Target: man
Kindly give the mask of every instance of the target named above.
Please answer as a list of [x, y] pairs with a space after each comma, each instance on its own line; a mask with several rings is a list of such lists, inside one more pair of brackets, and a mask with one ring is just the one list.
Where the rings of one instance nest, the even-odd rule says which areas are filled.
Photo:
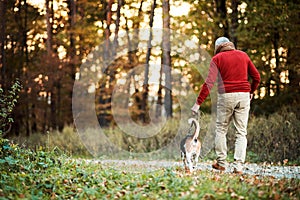
[[[233, 120], [236, 132], [236, 137], [234, 155], [234, 173], [241, 174], [243, 173], [242, 168], [246, 156], [247, 140], [247, 126], [251, 100], [254, 92], [257, 88], [260, 81], [260, 74], [246, 53], [235, 49], [234, 44], [225, 37], [220, 37], [215, 42], [215, 55], [211, 61], [208, 76], [202, 87], [196, 102], [192, 108], [193, 114], [197, 113], [201, 105], [207, 97], [217, 78], [218, 78], [218, 90], [217, 113], [215, 136], [215, 150], [217, 157], [217, 163], [212, 165], [213, 168], [223, 171], [226, 169], [227, 146], [226, 137], [227, 132], [230, 121]], [[252, 80], [251, 85], [248, 80], [249, 75]]]

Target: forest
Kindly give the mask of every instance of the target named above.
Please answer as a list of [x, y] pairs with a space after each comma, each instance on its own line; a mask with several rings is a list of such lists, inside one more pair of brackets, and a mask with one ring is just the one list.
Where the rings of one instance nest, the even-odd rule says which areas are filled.
[[[280, 124], [292, 124], [288, 130], [292, 130], [292, 135], [297, 138], [299, 127], [291, 127], [299, 121], [300, 48], [299, 44], [300, 12], [300, 3], [295, 0], [269, 0], [265, 1], [235, 0], [180, 0], [176, 1], [170, 0], [106, 0], [0, 0], [0, 56], [1, 134], [6, 137], [29, 137], [33, 135], [50, 133], [56, 131], [61, 132], [67, 127], [78, 125], [79, 129], [89, 127], [112, 127], [124, 124], [151, 125], [168, 120], [178, 120], [184, 115], [188, 115], [203, 82], [214, 50], [214, 41], [221, 36], [227, 37], [235, 44], [236, 48], [247, 53], [261, 74], [261, 82], [252, 102], [251, 116], [268, 118], [272, 116], [291, 116], [295, 123], [284, 117]], [[204, 113], [213, 113], [214, 91], [201, 109]], [[264, 124], [266, 131], [269, 124]], [[284, 135], [284, 130], [277, 133]], [[128, 129], [136, 129], [135, 125]]]
[[[78, 0], [0, 0], [0, 199], [221, 199], [300, 199], [300, 56], [300, 0]], [[206, 100], [201, 106], [198, 116], [200, 127], [201, 155], [194, 172], [186, 173], [180, 155], [180, 140], [193, 130], [186, 121], [191, 117], [191, 109], [206, 78], [211, 59], [214, 55], [215, 41], [220, 35], [229, 38], [237, 49], [247, 53], [260, 73], [261, 80], [252, 100], [247, 131], [247, 153], [242, 174], [232, 173], [233, 152], [235, 142], [234, 125], [229, 126], [227, 137], [228, 149], [228, 168], [222, 172], [211, 168], [216, 159], [213, 149], [217, 90], [215, 86]]]

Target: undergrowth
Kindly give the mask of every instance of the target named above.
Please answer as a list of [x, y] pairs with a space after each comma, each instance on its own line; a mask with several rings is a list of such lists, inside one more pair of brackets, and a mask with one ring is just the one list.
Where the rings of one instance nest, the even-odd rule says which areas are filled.
[[167, 168], [162, 168], [155, 171], [146, 172], [142, 169], [136, 170], [136, 172], [113, 168], [96, 162], [88, 162], [84, 160], [71, 159], [66, 156], [62, 155], [58, 148], [47, 152], [39, 150], [35, 151], [27, 150], [21, 148], [17, 145], [10, 143], [8, 140], [0, 139], [0, 152], [1, 156], [0, 163], [0, 199], [113, 199], [117, 198], [122, 199], [231, 199], [300, 199], [300, 183], [299, 179], [283, 179], [279, 180], [271, 177], [247, 176], [239, 176], [231, 174], [223, 174], [207, 171], [198, 171], [192, 176], [186, 175], [180, 167]]
[[[11, 137], [10, 139], [22, 146], [32, 149], [52, 149], [56, 147], [64, 151], [67, 155], [79, 157], [106, 156], [118, 158], [136, 158], [141, 159], [141, 155], [148, 159], [180, 159], [179, 146], [179, 142], [185, 135], [188, 128], [188, 124], [183, 128], [179, 129], [178, 120], [172, 119], [166, 123], [161, 132], [149, 138], [137, 138], [124, 133], [118, 126], [102, 129], [106, 138], [99, 137], [99, 131], [91, 128], [80, 134], [76, 133], [73, 127], [67, 127], [61, 132], [56, 131], [44, 133], [38, 133], [34, 134], [29, 137]], [[251, 116], [249, 120], [248, 129], [248, 133], [247, 162], [271, 162], [276, 163], [286, 161], [290, 164], [300, 164], [299, 160], [300, 150], [299, 145], [300, 121], [295, 114], [286, 108], [268, 116]], [[206, 114], [201, 117], [201, 128], [200, 137], [204, 137], [208, 132], [211, 116]], [[228, 136], [229, 160], [233, 154], [235, 137], [232, 124], [228, 132]], [[204, 159], [213, 159], [215, 158], [213, 149]], [[116, 148], [123, 153], [116, 153]]]

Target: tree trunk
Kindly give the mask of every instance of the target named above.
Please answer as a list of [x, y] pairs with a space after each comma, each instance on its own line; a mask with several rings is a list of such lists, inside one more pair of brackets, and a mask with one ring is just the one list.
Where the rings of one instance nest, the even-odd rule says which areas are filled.
[[64, 125], [65, 120], [64, 119], [65, 112], [62, 112], [63, 108], [62, 103], [62, 90], [61, 81], [59, 78], [57, 85], [57, 108], [56, 106], [57, 112], [57, 117], [59, 120], [57, 122], [57, 127], [60, 132], [63, 131]]
[[[22, 67], [27, 69], [29, 65], [29, 55], [27, 41], [27, 33], [28, 27], [27, 23], [28, 17], [28, 6], [26, 0], [24, 2], [24, 13], [25, 11], [24, 23], [22, 26], [22, 50], [21, 52], [22, 56], [20, 57], [24, 58], [24, 51], [25, 53], [25, 62], [22, 63]], [[30, 102], [28, 93], [26, 92], [25, 95], [26, 101], [26, 105], [29, 109], [26, 110], [29, 111], [27, 114], [29, 116], [31, 115], [32, 116], [32, 120], [28, 117], [27, 118], [26, 120], [28, 120], [27, 124], [29, 127], [29, 120], [31, 120], [31, 127], [31, 128], [28, 127], [26, 135], [28, 136], [33, 132], [37, 132], [37, 119], [35, 111], [36, 107], [36, 101]], [[27, 81], [29, 79], [27, 70], [23, 70], [23, 75]], [[19, 75], [21, 72], [19, 71], [22, 71], [21, 68], [18, 71]], [[29, 87], [25, 86], [26, 90], [24, 91], [27, 91]], [[20, 9], [21, 12], [21, 7]], [[32, 109], [29, 108], [31, 107]], [[21, 2], [20, 5], [21, 6]]]
[[135, 54], [136, 56], [137, 51], [138, 43], [139, 45], [139, 40], [136, 39], [139, 38], [139, 33], [140, 23], [140, 19], [143, 17], [142, 14], [143, 13], [142, 8], [144, 1], [145, 0], [141, 0], [140, 7], [139, 6], [137, 21], [135, 18], [134, 20], [133, 27], [134, 31], [133, 29], [134, 35], [133, 33], [132, 48], [133, 54]]
[[239, 26], [238, 19], [238, 7], [240, 3], [240, 0], [232, 0], [231, 3], [232, 14], [231, 15], [231, 40], [234, 44], [237, 49], [238, 40], [237, 33], [238, 24]]
[[157, 95], [157, 99], [156, 110], [155, 114], [156, 118], [160, 118], [161, 117], [162, 109], [161, 109], [163, 104], [162, 99], [163, 101], [162, 93], [162, 89], [163, 89], [162, 85], [162, 81], [163, 65], [161, 61], [160, 75], [159, 80], [159, 87]]
[[[216, 20], [217, 25], [220, 29], [219, 24], [221, 24], [224, 26], [222, 27], [223, 31], [222, 36], [228, 37], [229, 39], [229, 28], [228, 24], [227, 13], [226, 0], [215, 0], [216, 7], [216, 11], [218, 18], [218, 20]], [[218, 38], [221, 35], [217, 35]]]
[[[106, 36], [106, 40], [109, 46], [107, 47], [110, 48], [106, 50], [108, 54], [109, 61], [114, 62], [112, 61], [118, 58], [115, 58], [117, 49], [118, 49], [118, 34], [120, 22], [120, 11], [122, 4], [123, 0], [118, 0], [117, 13], [115, 34], [113, 44], [112, 46], [110, 43], [109, 35], [111, 34], [110, 30], [107, 31], [109, 31]], [[113, 120], [112, 119], [111, 112], [112, 99], [112, 95], [115, 83], [116, 83], [116, 78], [115, 80], [116, 74], [116, 68], [114, 63], [108, 63], [108, 64], [107, 68], [109, 73], [108, 81], [109, 89], [107, 95], [106, 103], [107, 107], [106, 109], [108, 120], [109, 121]], [[107, 16], [108, 28], [111, 24], [112, 18], [112, 13], [111, 9], [113, 1], [114, 0], [110, 0], [109, 2], [109, 6], [108, 6], [110, 10], [107, 10], [108, 12]]]
[[280, 82], [280, 76], [281, 70], [280, 63], [279, 46], [279, 42], [280, 38], [279, 33], [276, 27], [273, 37], [273, 45], [275, 53], [275, 73], [276, 73], [274, 77], [275, 85], [276, 83], [276, 88], [275, 95], [279, 95], [280, 93], [280, 87], [281, 83]]
[[110, 56], [110, 40], [109, 38], [111, 34], [110, 27], [112, 20], [112, 9], [111, 11], [113, 0], [108, 0], [108, 3], [106, 7], [106, 28], [104, 33], [105, 35], [105, 42], [104, 57], [105, 67], [108, 64]]
[[148, 115], [149, 114], [148, 109], [148, 102], [149, 84], [149, 64], [151, 53], [152, 46], [151, 45], [152, 40], [153, 36], [152, 30], [154, 17], [154, 13], [156, 5], [156, 0], [154, 0], [154, 1], [151, 8], [150, 19], [149, 25], [150, 27], [150, 33], [147, 46], [146, 61], [145, 65], [144, 80], [143, 89], [142, 107], [142, 116], [141, 114], [142, 119], [141, 119], [143, 123], [148, 123], [149, 119], [150, 119]]
[[104, 72], [106, 76], [105, 76], [101, 79], [102, 83], [100, 84], [99, 101], [99, 110], [98, 119], [101, 126], [108, 126], [110, 121], [111, 97], [108, 97], [112, 94], [108, 94], [111, 92], [106, 88], [108, 84], [109, 89], [110, 87], [110, 83], [114, 78], [112, 74], [111, 74], [113, 70], [109, 65], [111, 60], [111, 49], [110, 36], [111, 34], [110, 27], [112, 20], [112, 12], [111, 7], [112, 9], [113, 0], [108, 0], [108, 1], [105, 8], [106, 18], [106, 28], [104, 32], [105, 41], [104, 45], [103, 56], [103, 72]]
[[162, 43], [163, 49], [163, 66], [165, 77], [165, 99], [164, 103], [166, 112], [167, 119], [173, 116], [172, 109], [172, 87], [171, 66], [171, 57], [170, 53], [171, 49], [170, 44], [170, 15], [169, 10], [170, 12], [170, 7], [169, 0], [163, 0], [162, 4], [163, 8], [163, 29], [164, 27], [163, 34], [163, 39]]
[[51, 0], [46, 0], [46, 5], [45, 3], [46, 9], [46, 15], [47, 31], [47, 35], [46, 48], [48, 56], [48, 59], [52, 57], [52, 35], [53, 29], [52, 25], [53, 21], [53, 17], [52, 13], [53, 7], [53, 1]]
[[[52, 68], [56, 65], [52, 63], [54, 61], [53, 54], [53, 6], [53, 0], [46, 0], [45, 4], [46, 8], [46, 13], [47, 33], [47, 39], [46, 43], [47, 57], [47, 67]], [[51, 122], [50, 120], [50, 125], [53, 130], [57, 129], [57, 115], [56, 101], [57, 95], [56, 88], [57, 82], [55, 76], [51, 74], [53, 79], [52, 81], [52, 85], [50, 88], [50, 94], [51, 92], [50, 99], [51, 97], [50, 103], [51, 101], [50, 108], [50, 116]]]
[[300, 52], [300, 47], [299, 47], [295, 45], [294, 47], [290, 47], [288, 51], [287, 64], [289, 69], [288, 73], [289, 87], [290, 94], [292, 92], [296, 94], [299, 94], [300, 88], [299, 90], [300, 80], [300, 56], [299, 58]]
[[63, 117], [67, 124], [71, 124], [73, 122], [72, 111], [72, 90], [74, 82], [75, 82], [76, 68], [78, 64], [78, 59], [77, 61], [76, 57], [75, 36], [74, 35], [76, 19], [76, 5], [75, 0], [68, 0], [68, 5], [69, 11], [68, 16], [69, 14], [69, 35], [70, 45], [67, 53], [69, 62], [68, 63], [68, 68], [67, 70], [69, 74], [70, 80], [71, 81], [67, 83], [68, 85], [67, 89], [68, 91], [69, 96], [67, 100], [68, 102], [68, 106], [64, 115], [66, 115], [67, 116]]
[[4, 49], [6, 38], [6, 14], [7, 0], [0, 0], [0, 37], [0, 65], [1, 73], [0, 80], [0, 84], [4, 89], [5, 85], [4, 80], [6, 68], [5, 59], [5, 47]]
[[54, 83], [54, 85], [51, 90], [51, 108], [50, 106], [51, 114], [51, 123], [50, 121], [51, 125], [51, 128], [55, 130], [57, 129], [57, 123], [56, 108], [57, 104], [56, 106], [56, 100], [57, 96], [56, 94], [55, 87], [56, 83]]
[[120, 13], [121, 9], [121, 8], [123, 4], [123, 0], [118, 0], [118, 4], [116, 14], [117, 12], [116, 20], [116, 24], [115, 35], [113, 45], [113, 50], [112, 54], [114, 54], [111, 56], [115, 57], [116, 56], [116, 52], [119, 45], [118, 42], [118, 35], [120, 23], [121, 11]]

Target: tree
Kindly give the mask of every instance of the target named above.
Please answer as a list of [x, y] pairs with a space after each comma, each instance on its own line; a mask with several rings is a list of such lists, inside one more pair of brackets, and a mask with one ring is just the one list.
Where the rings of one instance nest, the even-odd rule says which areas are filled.
[[[246, 11], [243, 15], [242, 22], [238, 30], [240, 38], [239, 41], [239, 46], [248, 53], [261, 73], [261, 77], [262, 79], [257, 93], [260, 100], [255, 103], [261, 108], [256, 110], [255, 114], [267, 114], [272, 113], [278, 110], [278, 108], [287, 105], [293, 105], [293, 109], [299, 110], [298, 104], [296, 102], [299, 96], [296, 88], [299, 88], [299, 68], [297, 71], [297, 63], [299, 60], [295, 54], [298, 50], [294, 42], [298, 40], [299, 28], [298, 22], [299, 12], [299, 3], [292, 1], [287, 1], [283, 0], [279, 1], [268, 1], [246, 1]], [[273, 101], [275, 97], [277, 101]]]
[[238, 43], [238, 35], [237, 31], [239, 23], [239, 13], [238, 8], [240, 4], [240, 0], [231, 0], [231, 7], [232, 11], [230, 20], [231, 22], [230, 37], [232, 42], [234, 43], [235, 47], [237, 47]]
[[[214, 2], [216, 6], [216, 24], [222, 31], [220, 35], [219, 35], [215, 35], [215, 38], [219, 37], [221, 34], [221, 36], [225, 36], [225, 37], [229, 38], [229, 27], [227, 13], [227, 9], [226, 0], [215, 0]], [[219, 34], [219, 32], [215, 32], [218, 34]]]
[[162, 61], [165, 77], [165, 94], [164, 103], [166, 112], [166, 116], [169, 118], [173, 116], [172, 109], [172, 87], [171, 66], [171, 57], [170, 52], [171, 54], [170, 39], [170, 7], [169, 0], [163, 0], [162, 4], [163, 8], [163, 38], [162, 42], [163, 54]]
[[66, 96], [68, 97], [66, 103], [68, 105], [65, 112], [63, 113], [68, 116], [65, 119], [65, 120], [67, 124], [71, 124], [73, 122], [72, 117], [72, 90], [75, 80], [76, 73], [80, 63], [76, 54], [76, 41], [75, 37], [76, 31], [76, 4], [75, 0], [69, 0], [67, 1], [68, 5], [68, 23], [69, 43], [69, 47], [67, 47], [67, 61], [66, 66], [67, 76], [69, 80], [70, 81], [66, 81], [66, 86], [68, 91], [66, 92], [67, 94]]
[[153, 27], [154, 13], [156, 5], [156, 0], [154, 0], [151, 7], [150, 18], [149, 26], [150, 28], [150, 32], [147, 46], [146, 59], [145, 69], [144, 76], [143, 92], [143, 96], [141, 106], [142, 112], [141, 119], [143, 123], [147, 123], [149, 119], [148, 112], [148, 102], [149, 84], [149, 64], [151, 53], [152, 46], [151, 44], [153, 36], [152, 27]]
[[0, 84], [2, 85], [6, 84], [4, 82], [5, 73], [6, 69], [5, 58], [5, 53], [4, 46], [5, 48], [6, 25], [6, 12], [7, 0], [1, 0], [0, 3], [0, 40], [0, 65], [1, 73], [0, 80]]
[[[144, 1], [145, 0], [141, 0], [140, 5], [138, 11], [138, 21], [136, 18], [132, 19], [133, 21], [133, 29], [134, 27], [132, 40], [130, 36], [130, 30], [128, 24], [129, 19], [125, 16], [126, 24], [125, 22], [125, 27], [127, 39], [128, 47], [128, 56], [127, 54], [128, 60], [128, 68], [132, 69], [136, 66], [138, 65], [139, 61], [137, 53], [138, 52], [137, 47], [138, 49], [139, 39], [134, 39], [135, 38], [139, 38], [139, 32], [140, 22], [139, 20], [142, 16], [142, 9]], [[135, 70], [131, 70], [131, 71], [128, 76], [127, 93], [128, 94], [130, 94], [131, 85], [133, 84], [134, 86], [135, 94], [139, 94], [139, 90], [136, 85], [135, 82], [134, 78], [135, 74]], [[131, 115], [140, 115], [141, 105], [135, 105], [135, 107], [138, 107], [137, 114], [131, 113]], [[125, 101], [124, 106], [127, 110], [129, 103], [129, 98], [128, 97]], [[137, 118], [141, 118], [138, 116], [139, 117], [134, 116], [132, 117]], [[135, 98], [135, 102], [137, 102], [136, 100]]]
[[299, 98], [300, 88], [299, 90], [300, 76], [300, 50], [299, 43], [294, 41], [299, 41], [300, 19], [300, 11], [299, 13], [300, 6], [298, 1], [294, 0], [287, 3], [288, 7], [287, 11], [289, 13], [287, 21], [287, 26], [286, 30], [288, 30], [283, 36], [285, 42], [287, 47], [287, 67], [289, 72], [288, 75], [288, 81], [289, 79], [288, 87], [288, 93], [292, 93], [297, 94], [298, 98], [293, 98], [295, 102]]
[[108, 126], [112, 120], [111, 109], [111, 104], [113, 88], [115, 83], [116, 69], [116, 63], [112, 62], [116, 54], [116, 50], [118, 47], [118, 41], [117, 43], [120, 18], [120, 11], [123, 1], [118, 1], [117, 14], [116, 24], [115, 37], [112, 44], [110, 37], [111, 33], [110, 27], [112, 23], [112, 8], [113, 0], [109, 0], [106, 6], [106, 27], [104, 32], [105, 42], [104, 40], [103, 58], [102, 63], [103, 61], [103, 70], [105, 75], [100, 81], [100, 85], [99, 106], [99, 111], [98, 118], [100, 125], [104, 126]]

